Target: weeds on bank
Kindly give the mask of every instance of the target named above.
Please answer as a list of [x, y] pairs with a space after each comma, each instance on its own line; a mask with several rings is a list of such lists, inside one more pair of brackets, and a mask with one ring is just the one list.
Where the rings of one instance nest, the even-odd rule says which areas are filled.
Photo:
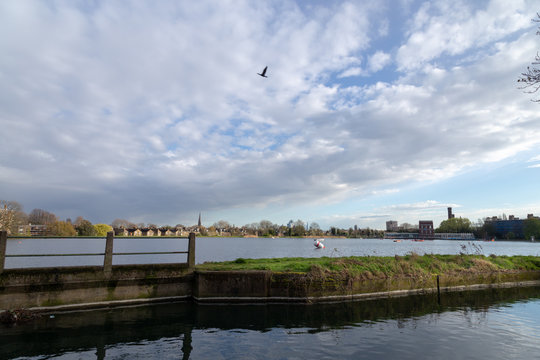
[[[442, 255], [434, 254], [419, 255], [413, 252], [404, 256], [384, 257], [369, 256], [363, 257], [337, 257], [303, 258], [239, 259], [232, 261], [197, 265], [196, 270], [222, 271], [231, 270], [263, 270], [275, 272], [289, 272], [310, 274], [315, 277], [334, 276], [364, 279], [381, 279], [395, 277], [409, 277], [422, 278], [439, 274], [481, 273], [526, 270], [540, 270], [540, 257], [532, 256], [497, 256], [493, 255], [487, 256], [476, 254]], [[473, 252], [478, 252], [478, 248], [472, 248]]]

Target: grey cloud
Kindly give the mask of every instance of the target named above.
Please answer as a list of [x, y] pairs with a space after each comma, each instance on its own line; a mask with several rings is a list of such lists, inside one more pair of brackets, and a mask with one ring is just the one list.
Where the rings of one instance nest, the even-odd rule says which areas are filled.
[[[525, 45], [532, 46], [530, 38], [519, 38], [473, 65], [414, 73], [390, 84], [346, 88], [341, 84], [324, 84], [331, 73], [344, 71], [370, 47], [370, 15], [379, 10], [346, 4], [308, 19], [302, 9], [292, 5], [240, 5], [230, 12], [223, 3], [212, 9], [209, 3], [137, 3], [130, 7], [106, 1], [91, 9], [78, 9], [68, 2], [56, 8], [32, 2], [31, 11], [15, 14], [0, 10], [1, 29], [20, 30], [15, 39], [3, 40], [0, 49], [6, 56], [0, 64], [1, 75], [5, 79], [0, 86], [0, 119], [5, 139], [0, 145], [0, 197], [18, 200], [28, 208], [44, 207], [66, 217], [84, 216], [107, 223], [118, 217], [161, 223], [192, 223], [197, 212], [278, 204], [285, 206], [312, 204], [366, 194], [411, 179], [448, 176], [468, 166], [510, 155], [539, 142], [528, 134], [540, 131], [533, 106], [510, 86], [523, 65], [510, 54]], [[261, 79], [254, 74], [268, 64], [270, 79]]]

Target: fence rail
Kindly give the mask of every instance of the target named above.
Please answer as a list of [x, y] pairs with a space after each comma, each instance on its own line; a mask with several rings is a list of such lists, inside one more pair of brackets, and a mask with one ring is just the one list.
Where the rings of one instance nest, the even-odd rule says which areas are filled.
[[112, 270], [112, 262], [113, 256], [147, 255], [158, 255], [181, 254], [187, 254], [187, 262], [182, 264], [187, 264], [188, 268], [193, 268], [195, 264], [195, 233], [190, 233], [188, 239], [188, 251], [169, 251], [147, 252], [113, 252], [114, 236], [114, 232], [108, 232], [107, 234], [105, 248], [105, 252], [99, 253], [88, 253], [66, 254], [6, 254], [7, 240], [7, 231], [0, 231], [0, 274], [4, 271], [5, 265], [5, 259], [8, 257], [16, 258], [27, 257], [65, 257], [88, 256], [104, 256], [104, 262], [103, 269], [106, 274], [110, 274]]

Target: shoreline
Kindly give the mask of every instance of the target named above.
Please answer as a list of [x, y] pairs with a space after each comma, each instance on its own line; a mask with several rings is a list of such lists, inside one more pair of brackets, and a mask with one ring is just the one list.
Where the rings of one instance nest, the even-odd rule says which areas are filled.
[[66, 311], [124, 306], [134, 306], [163, 301], [193, 301], [199, 303], [312, 303], [346, 301], [425, 294], [441, 294], [448, 292], [503, 287], [540, 286], [540, 257], [533, 256], [429, 255], [412, 255], [385, 257], [293, 258], [269, 259], [238, 259], [234, 261], [196, 265], [194, 270], [186, 267], [180, 268], [177, 264], [143, 265], [119, 265], [113, 267], [111, 273], [104, 274], [102, 267], [41, 268], [6, 270], [0, 275], [0, 309], [31, 309], [35, 311]]

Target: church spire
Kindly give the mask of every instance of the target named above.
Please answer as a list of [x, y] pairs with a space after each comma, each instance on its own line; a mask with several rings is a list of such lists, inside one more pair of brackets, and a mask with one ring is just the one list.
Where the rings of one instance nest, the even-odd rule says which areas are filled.
[[198, 227], [201, 227], [201, 213], [199, 213], [198, 223]]

